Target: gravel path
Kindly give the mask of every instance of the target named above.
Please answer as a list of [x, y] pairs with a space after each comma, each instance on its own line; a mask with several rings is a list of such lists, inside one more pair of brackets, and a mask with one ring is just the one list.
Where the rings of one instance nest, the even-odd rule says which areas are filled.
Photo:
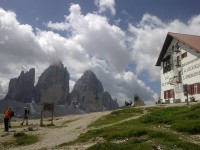
[[[34, 144], [26, 146], [22, 146], [13, 148], [10, 149], [15, 150], [37, 150], [42, 149], [40, 150], [52, 149], [57, 145], [74, 140], [82, 133], [86, 132], [88, 130], [87, 127], [90, 124], [101, 117], [110, 113], [111, 112], [108, 111], [104, 112], [98, 112], [80, 115], [72, 115], [58, 118], [54, 119], [54, 122], [53, 122], [55, 126], [51, 128], [49, 127], [38, 127], [38, 130], [34, 131], [28, 131], [27, 134], [34, 134], [39, 135], [40, 139], [40, 141]], [[30, 120], [30, 121], [33, 125], [37, 125], [39, 124], [39, 120]], [[13, 135], [12, 130], [6, 136], [6, 138], [12, 137]], [[23, 130], [23, 128], [18, 128], [20, 129], [15, 129], [18, 131]], [[16, 122], [12, 125], [18, 124], [19, 126], [20, 122]], [[0, 140], [4, 139], [1, 135]], [[45, 122], [49, 125], [49, 122]], [[6, 133], [1, 133], [4, 134]]]

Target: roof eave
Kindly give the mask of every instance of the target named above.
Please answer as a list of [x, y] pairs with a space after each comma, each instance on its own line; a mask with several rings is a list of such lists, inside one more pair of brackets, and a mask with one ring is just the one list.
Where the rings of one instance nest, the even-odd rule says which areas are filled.
[[168, 33], [166, 37], [162, 48], [159, 56], [157, 61], [156, 66], [161, 66], [161, 62], [170, 44], [173, 38], [169, 33]]

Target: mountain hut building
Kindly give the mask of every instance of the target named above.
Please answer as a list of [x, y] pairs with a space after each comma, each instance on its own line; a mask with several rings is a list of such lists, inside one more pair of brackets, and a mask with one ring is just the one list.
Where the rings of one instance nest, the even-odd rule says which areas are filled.
[[[189, 101], [200, 101], [200, 36], [176, 33], [169, 32], [167, 35], [157, 61], [156, 66], [159, 66], [161, 69], [161, 103], [173, 103], [186, 102], [187, 97]], [[188, 92], [188, 97], [187, 95]]]

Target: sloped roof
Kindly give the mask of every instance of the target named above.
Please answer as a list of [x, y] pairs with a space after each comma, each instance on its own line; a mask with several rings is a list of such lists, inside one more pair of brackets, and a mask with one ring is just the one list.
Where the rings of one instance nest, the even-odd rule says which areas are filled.
[[200, 36], [194, 35], [183, 34], [177, 33], [168, 32], [168, 34], [167, 35], [164, 43], [159, 56], [157, 61], [156, 66], [160, 66], [161, 64], [161, 62], [170, 44], [173, 39], [174, 38], [178, 40], [179, 41], [180, 41], [189, 47], [198, 52], [200, 52]]

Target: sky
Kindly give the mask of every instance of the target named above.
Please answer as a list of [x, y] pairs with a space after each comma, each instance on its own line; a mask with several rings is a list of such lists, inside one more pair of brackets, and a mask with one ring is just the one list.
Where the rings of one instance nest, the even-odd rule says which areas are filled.
[[200, 0], [109, 0], [33, 0], [0, 0], [0, 98], [3, 98], [8, 91], [9, 79], [18, 77], [21, 71], [27, 71], [32, 68], [36, 68], [36, 83], [40, 75], [49, 65], [61, 60], [70, 74], [70, 91], [72, 90], [75, 83], [82, 75], [85, 71], [89, 69], [93, 71], [103, 84], [104, 90], [109, 92], [113, 98], [117, 98], [119, 104], [123, 105], [125, 100], [132, 101], [135, 94], [139, 95], [147, 104], [154, 103], [160, 95], [160, 68], [155, 66], [157, 60], [166, 36], [168, 32], [172, 32], [188, 34], [200, 35]]

